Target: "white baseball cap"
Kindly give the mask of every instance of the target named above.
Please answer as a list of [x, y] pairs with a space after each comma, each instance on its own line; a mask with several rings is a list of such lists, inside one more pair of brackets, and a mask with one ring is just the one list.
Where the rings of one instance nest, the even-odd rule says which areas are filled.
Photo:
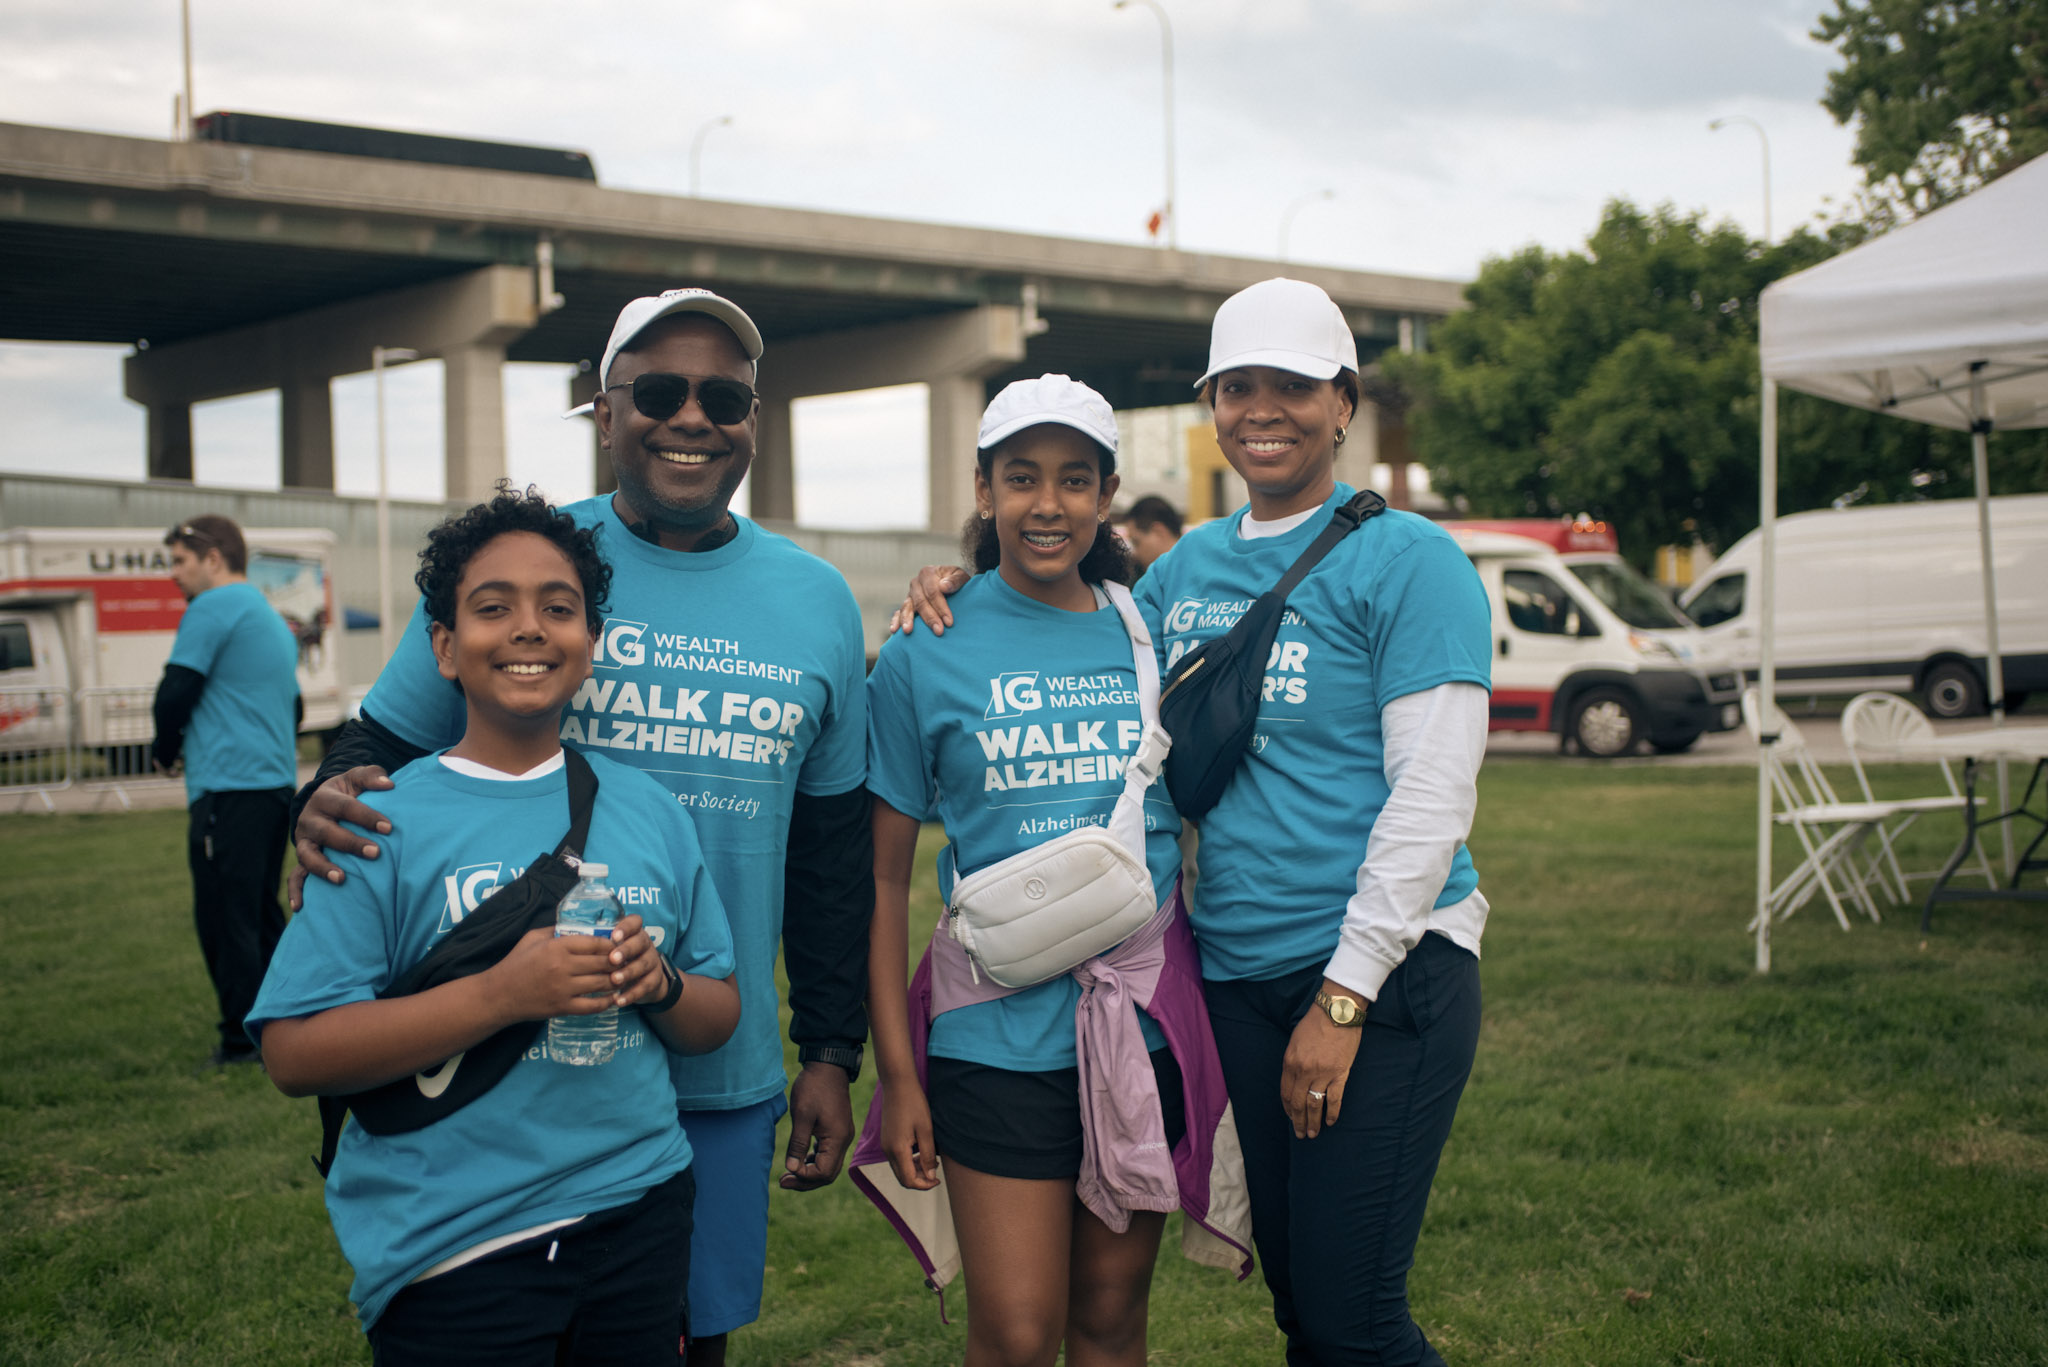
[[984, 411], [977, 439], [978, 450], [987, 450], [1017, 432], [1041, 423], [1057, 423], [1077, 430], [1114, 455], [1119, 442], [1114, 410], [1105, 398], [1090, 387], [1063, 374], [1045, 374], [1035, 378], [1012, 382], [996, 395]]
[[1277, 276], [1245, 288], [1224, 301], [1214, 317], [1208, 369], [1195, 384], [1197, 390], [1222, 371], [1243, 366], [1267, 366], [1322, 380], [1332, 379], [1340, 370], [1359, 371], [1355, 339], [1340, 309], [1320, 286]]
[[[720, 321], [734, 333], [749, 361], [758, 362], [765, 348], [758, 327], [738, 305], [708, 290], [695, 287], [669, 289], [658, 295], [634, 299], [620, 311], [598, 371], [600, 387], [608, 384], [609, 370], [619, 354], [628, 349], [644, 330], [659, 319], [682, 313], [701, 313]], [[586, 403], [564, 413], [565, 418], [592, 413], [594, 404]]]

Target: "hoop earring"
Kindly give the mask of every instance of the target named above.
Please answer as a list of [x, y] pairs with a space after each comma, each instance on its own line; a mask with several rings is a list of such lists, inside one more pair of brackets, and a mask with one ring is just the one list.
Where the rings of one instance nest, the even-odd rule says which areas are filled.
[[1339, 427], [1335, 433], [1335, 445], [1340, 446], [1344, 444], [1347, 434], [1345, 428]]
[[990, 521], [992, 516], [992, 512], [980, 512], [978, 515], [980, 520], [984, 522]]

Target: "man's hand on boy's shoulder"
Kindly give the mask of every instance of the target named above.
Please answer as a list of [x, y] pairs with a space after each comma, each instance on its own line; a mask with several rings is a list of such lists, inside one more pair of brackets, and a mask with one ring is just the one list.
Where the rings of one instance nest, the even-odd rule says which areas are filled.
[[369, 806], [356, 800], [363, 792], [390, 790], [394, 785], [385, 770], [377, 765], [354, 767], [325, 781], [311, 796], [300, 815], [294, 839], [297, 864], [289, 880], [289, 901], [294, 913], [303, 907], [303, 884], [309, 875], [337, 884], [344, 880], [344, 872], [326, 857], [325, 850], [337, 850], [370, 860], [379, 857], [380, 847], [346, 829], [342, 823], [350, 823], [362, 830], [389, 835], [392, 824]]

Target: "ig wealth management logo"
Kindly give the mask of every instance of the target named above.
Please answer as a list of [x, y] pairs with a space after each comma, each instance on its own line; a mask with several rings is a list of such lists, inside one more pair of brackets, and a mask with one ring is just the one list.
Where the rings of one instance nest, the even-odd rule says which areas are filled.
[[449, 932], [496, 890], [503, 864], [495, 862], [457, 868], [453, 873], [444, 876], [444, 906], [436, 934]]
[[649, 624], [618, 619], [606, 619], [599, 634], [593, 657], [593, 670], [610, 670], [639, 666], [645, 662], [647, 650], [643, 639]]
[[1204, 604], [1201, 600], [1180, 600], [1175, 602], [1164, 618], [1164, 628], [1169, 633], [1184, 633], [1193, 629]]
[[1043, 698], [1038, 686], [1039, 673], [1035, 671], [1026, 673], [1004, 673], [990, 680], [990, 702], [983, 719], [988, 720], [1017, 716], [1026, 712], [1038, 710], [1043, 706]]

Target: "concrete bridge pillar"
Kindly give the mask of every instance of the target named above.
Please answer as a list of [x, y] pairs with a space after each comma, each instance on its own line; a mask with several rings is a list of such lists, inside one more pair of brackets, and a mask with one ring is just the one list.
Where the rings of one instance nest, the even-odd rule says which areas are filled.
[[146, 404], [147, 416], [146, 440], [147, 452], [146, 470], [148, 478], [191, 481], [193, 477], [193, 445], [190, 403], [154, 402]]
[[294, 377], [281, 386], [280, 421], [281, 484], [287, 488], [330, 489], [334, 488], [334, 457], [331, 383], [326, 376], [306, 377]]
[[[592, 446], [593, 494], [607, 494], [616, 491], [617, 483], [609, 452], [605, 447], [594, 417], [587, 419], [591, 435]], [[599, 391], [599, 381], [595, 370], [579, 370], [571, 375], [568, 384], [568, 408], [572, 409], [593, 401]]]
[[795, 510], [790, 404], [796, 398], [913, 383], [927, 385], [929, 410], [927, 527], [952, 533], [973, 510], [973, 457], [980, 414], [986, 403], [986, 380], [1023, 360], [1027, 338], [1022, 310], [1009, 304], [981, 306], [861, 329], [809, 336], [769, 346], [761, 364], [762, 406], [751, 505], [757, 516], [793, 518]]
[[446, 347], [441, 354], [444, 365], [444, 469], [446, 498], [468, 502], [487, 499], [507, 472], [502, 375], [505, 347], [485, 343]]
[[190, 404], [269, 389], [280, 389], [284, 482], [288, 487], [333, 487], [331, 378], [369, 370], [373, 346], [406, 347], [444, 360], [446, 368], [446, 485], [449, 498], [482, 498], [505, 471], [502, 366], [507, 345], [533, 327], [539, 317], [536, 278], [531, 268], [495, 265], [428, 283], [355, 299], [260, 323], [141, 350], [125, 359], [125, 393], [150, 410], [149, 469], [154, 477], [191, 479]]

